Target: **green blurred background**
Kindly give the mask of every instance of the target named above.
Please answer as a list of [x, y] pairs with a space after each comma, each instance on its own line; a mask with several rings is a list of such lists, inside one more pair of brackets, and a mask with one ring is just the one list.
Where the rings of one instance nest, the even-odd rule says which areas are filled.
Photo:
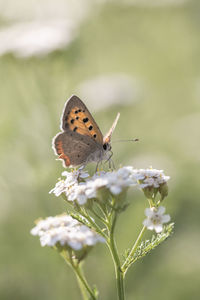
[[[164, 169], [166, 175], [170, 175], [169, 188], [169, 195], [164, 204], [175, 223], [175, 231], [173, 236], [149, 255], [134, 265], [127, 274], [126, 283], [127, 300], [160, 299], [199, 299], [200, 291], [199, 187], [200, 151], [200, 1], [161, 0], [121, 1], [56, 1], [56, 6], [50, 1], [23, 1], [17, 2], [0, 0], [0, 7], [0, 112], [0, 137], [1, 141], [0, 156], [0, 229], [0, 299], [30, 300], [35, 299], [80, 299], [80, 293], [73, 273], [64, 263], [57, 253], [47, 247], [41, 248], [38, 239], [30, 235], [30, 231], [36, 218], [62, 213], [67, 206], [62, 199], [48, 194], [63, 170], [61, 163], [56, 161], [51, 146], [51, 139], [59, 130], [59, 119], [66, 99], [72, 94], [77, 94], [82, 98], [93, 114], [104, 134], [108, 130], [117, 112], [121, 111], [121, 117], [113, 137], [115, 139], [139, 137], [140, 143], [125, 143], [113, 144], [115, 165], [132, 165], [137, 168], [153, 166], [158, 169]], [[51, 21], [53, 17], [77, 21], [75, 32], [71, 32], [71, 40], [42, 54], [34, 53], [24, 55], [23, 47], [32, 47], [31, 42], [23, 39], [21, 44], [16, 46], [14, 39], [19, 42], [30, 21], [37, 21], [48, 17]], [[102, 245], [97, 245], [86, 260], [85, 269], [90, 284], [97, 284], [100, 291], [100, 299], [115, 300], [116, 296], [113, 265], [107, 249]], [[121, 215], [117, 228], [117, 241], [121, 254], [125, 247], [130, 247], [140, 230], [144, 216], [144, 209], [147, 204], [141, 192], [133, 190], [129, 194], [130, 207]], [[23, 23], [25, 29], [9, 35], [6, 30]], [[30, 40], [32, 32], [26, 34]], [[45, 42], [44, 49], [51, 42]]]

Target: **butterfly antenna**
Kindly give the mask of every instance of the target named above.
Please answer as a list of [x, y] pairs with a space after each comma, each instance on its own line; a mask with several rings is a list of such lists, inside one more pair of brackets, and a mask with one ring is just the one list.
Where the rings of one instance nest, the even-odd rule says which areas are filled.
[[140, 140], [137, 138], [133, 139], [132, 139], [118, 140], [112, 141], [112, 143], [121, 142], [136, 142]]
[[103, 140], [104, 143], [109, 143], [111, 141], [111, 137], [114, 130], [116, 126], [120, 116], [120, 113], [118, 113], [110, 129], [106, 135], [105, 136]]

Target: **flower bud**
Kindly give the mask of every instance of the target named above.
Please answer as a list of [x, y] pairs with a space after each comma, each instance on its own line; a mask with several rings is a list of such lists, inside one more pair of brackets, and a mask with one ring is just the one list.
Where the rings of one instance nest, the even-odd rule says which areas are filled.
[[161, 200], [159, 201], [163, 201], [166, 196], [167, 198], [168, 192], [168, 187], [167, 183], [164, 183], [160, 185], [159, 189], [158, 189], [161, 196]]

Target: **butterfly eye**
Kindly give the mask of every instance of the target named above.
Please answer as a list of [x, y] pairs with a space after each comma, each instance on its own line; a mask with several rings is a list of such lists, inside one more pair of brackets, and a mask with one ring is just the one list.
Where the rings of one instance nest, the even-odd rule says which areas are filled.
[[107, 150], [107, 146], [108, 146], [106, 142], [104, 145], [103, 143], [103, 149], [106, 150]]

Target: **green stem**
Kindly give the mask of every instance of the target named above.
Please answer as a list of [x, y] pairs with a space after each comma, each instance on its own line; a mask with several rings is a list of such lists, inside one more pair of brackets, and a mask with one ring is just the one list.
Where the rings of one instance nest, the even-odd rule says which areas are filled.
[[152, 199], [147, 199], [149, 203], [150, 208], [154, 206], [153, 201]]
[[130, 259], [132, 258], [142, 238], [146, 229], [146, 228], [144, 225], [141, 231], [130, 252], [129, 253], [129, 254], [124, 263], [122, 266], [122, 270], [124, 274], [125, 276], [125, 274], [128, 269]]
[[113, 221], [110, 230], [110, 241], [109, 246], [108, 244], [112, 256], [115, 268], [116, 280], [117, 284], [118, 298], [119, 300], [123, 300], [125, 299], [124, 290], [124, 279], [123, 274], [121, 269], [121, 265], [119, 257], [117, 250], [115, 241], [114, 236], [114, 231], [116, 223], [117, 218], [117, 214], [118, 213], [114, 212]]
[[69, 257], [67, 256], [65, 251], [61, 252], [63, 253], [60, 253], [61, 255], [64, 259], [67, 264], [71, 266], [75, 273], [77, 277], [80, 289], [84, 300], [88, 300], [88, 298], [85, 291], [86, 291], [89, 293], [90, 297], [91, 300], [97, 300], [96, 295], [95, 297], [94, 293], [90, 287], [85, 277], [81, 268], [80, 264], [76, 263], [75, 262], [72, 257], [72, 256]]
[[86, 289], [89, 294], [91, 298], [91, 300], [95, 300], [97, 299], [92, 290], [89, 286], [89, 285], [86, 280], [84, 275], [83, 274], [83, 273], [80, 266], [78, 264], [74, 269], [75, 272], [77, 276], [78, 280], [82, 284], [79, 284], [80, 288], [82, 292], [82, 294], [85, 298], [83, 298], [87, 300], [88, 300], [87, 296], [85, 297], [85, 292], [82, 290], [82, 286]]
[[91, 209], [91, 211], [103, 224], [107, 226], [108, 222], [103, 218], [99, 215], [98, 216], [98, 212], [97, 214], [94, 209]]
[[76, 275], [78, 282], [80, 290], [84, 300], [88, 300], [88, 298], [86, 289], [84, 285], [80, 279], [77, 275], [76, 273]]
[[97, 233], [99, 233], [101, 235], [107, 240], [108, 237], [107, 236], [102, 230], [92, 219], [89, 215], [90, 214], [85, 213], [82, 209], [80, 212], [81, 215], [87, 219], [93, 228], [94, 229], [95, 229]]

